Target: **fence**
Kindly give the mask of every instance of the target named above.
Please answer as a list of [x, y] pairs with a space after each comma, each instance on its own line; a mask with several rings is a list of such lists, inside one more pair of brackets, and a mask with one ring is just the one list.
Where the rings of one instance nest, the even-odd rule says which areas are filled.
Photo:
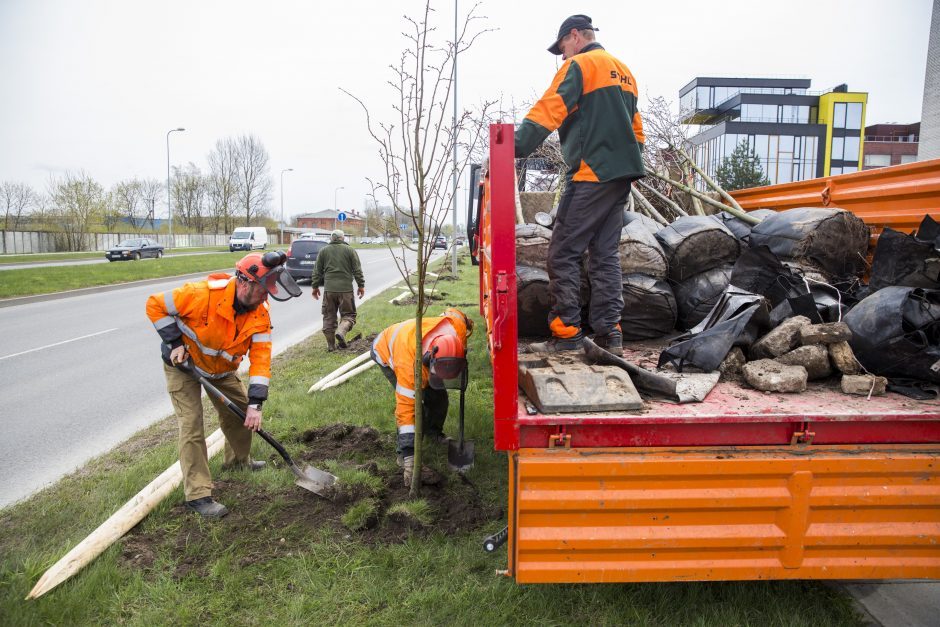
[[[165, 234], [101, 233], [90, 233], [85, 235], [84, 251], [104, 251], [115, 246], [122, 240], [144, 237], [156, 240], [167, 248], [223, 246], [228, 244], [230, 234], [175, 234], [171, 237]], [[65, 251], [64, 236], [60, 233], [29, 231], [0, 231], [0, 254], [15, 254], [60, 252]], [[269, 233], [269, 243], [275, 244], [278, 238], [276, 233]]]

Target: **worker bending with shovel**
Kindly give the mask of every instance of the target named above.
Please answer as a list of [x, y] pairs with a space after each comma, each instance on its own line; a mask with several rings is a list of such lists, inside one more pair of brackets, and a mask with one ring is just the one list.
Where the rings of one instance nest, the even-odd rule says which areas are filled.
[[[200, 382], [176, 366], [190, 361], [192, 370], [209, 380], [246, 413], [245, 420], [241, 419], [214, 396], [209, 396], [219, 415], [220, 427], [226, 439], [223, 469], [246, 468], [259, 471], [266, 464], [249, 458], [253, 432], [261, 428], [263, 402], [267, 399], [270, 376], [271, 348], [271, 321], [269, 316], [268, 295], [282, 302], [302, 293], [285, 268], [286, 255], [280, 251], [248, 254], [236, 264], [234, 277], [225, 273], [210, 274], [205, 281], [187, 283], [171, 291], [153, 294], [147, 299], [146, 312], [162, 341], [162, 355], [168, 390], [178, 419], [180, 459], [187, 508], [207, 518], [220, 518], [228, 513], [227, 508], [213, 499], [203, 419]], [[250, 359], [248, 390], [237, 376], [237, 369], [246, 355]]]
[[[357, 315], [353, 291], [353, 279], [358, 284], [358, 296], [361, 300], [365, 295], [364, 278], [359, 257], [355, 250], [345, 242], [343, 231], [338, 229], [332, 232], [330, 243], [319, 251], [311, 279], [312, 296], [315, 300], [320, 298], [320, 286], [324, 287], [322, 306], [323, 332], [327, 342], [328, 351], [334, 351], [337, 342], [341, 348], [347, 348], [346, 337], [355, 324]], [[337, 325], [337, 312], [340, 319]]]
[[[440, 444], [447, 440], [442, 432], [448, 409], [447, 382], [462, 377], [466, 368], [467, 341], [473, 330], [473, 321], [458, 309], [449, 307], [441, 317], [423, 317], [422, 322], [422, 397], [423, 433]], [[397, 445], [398, 460], [403, 470], [404, 485], [410, 485], [414, 470], [415, 426], [415, 370], [416, 324], [415, 319], [408, 319], [387, 328], [376, 337], [371, 350], [371, 355], [393, 387], [396, 401]]]

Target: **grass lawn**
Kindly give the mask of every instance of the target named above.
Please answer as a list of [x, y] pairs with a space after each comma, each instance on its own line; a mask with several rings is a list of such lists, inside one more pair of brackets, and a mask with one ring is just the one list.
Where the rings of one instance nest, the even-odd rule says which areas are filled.
[[[11, 264], [32, 263], [46, 261], [73, 261], [104, 258], [104, 251], [88, 252], [51, 253], [31, 254], [18, 254], [0, 255], [0, 265]], [[227, 246], [210, 247], [176, 248], [165, 251], [165, 256], [170, 256], [196, 252], [221, 252], [229, 250]]]
[[227, 253], [211, 254], [213, 255], [167, 256], [161, 259], [149, 259], [101, 264], [70, 266], [51, 266], [6, 270], [0, 271], [0, 298], [6, 298], [64, 291], [73, 289], [114, 284], [145, 279], [175, 276], [190, 273], [223, 269], [231, 270], [239, 259], [244, 256], [245, 252]]
[[[274, 363], [271, 396], [264, 409], [265, 425], [295, 456], [340, 473], [357, 489], [340, 503], [322, 500], [294, 486], [289, 471], [273, 467], [273, 452], [256, 437], [252, 455], [270, 462], [262, 472], [220, 473], [220, 459], [211, 462], [217, 495], [233, 512], [220, 522], [206, 522], [184, 512], [179, 488], [134, 530], [71, 580], [35, 602], [22, 601], [43, 571], [176, 459], [175, 421], [168, 418], [30, 499], [0, 513], [0, 613], [4, 624], [235, 624], [239, 625], [376, 624], [562, 625], [635, 624], [666, 625], [849, 625], [859, 621], [846, 597], [819, 583], [781, 582], [520, 586], [494, 572], [506, 567], [505, 549], [489, 556], [482, 551], [482, 538], [506, 525], [506, 456], [492, 449], [492, 381], [482, 331], [472, 336], [471, 375], [466, 412], [468, 436], [476, 441], [476, 464], [465, 484], [446, 471], [446, 449], [430, 445], [430, 465], [445, 478], [441, 487], [423, 489], [427, 499], [416, 503], [375, 477], [395, 477], [393, 398], [388, 382], [375, 367], [342, 385], [309, 397], [306, 388], [355, 354], [327, 353], [320, 334], [282, 354]], [[362, 305], [357, 330], [365, 334], [359, 345], [388, 325], [409, 316], [411, 309], [387, 304], [393, 290]], [[445, 303], [460, 306], [477, 318], [475, 269], [463, 260], [461, 280], [440, 282]], [[456, 395], [444, 430], [456, 434]], [[485, 515], [471, 520], [456, 504]], [[346, 445], [354, 440], [363, 444], [351, 457]]]

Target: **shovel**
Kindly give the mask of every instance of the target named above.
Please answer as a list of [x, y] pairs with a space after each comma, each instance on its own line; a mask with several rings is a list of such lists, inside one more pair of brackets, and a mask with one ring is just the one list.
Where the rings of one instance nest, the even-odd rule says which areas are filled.
[[626, 371], [636, 387], [652, 394], [663, 397], [677, 403], [702, 402], [718, 381], [720, 373], [692, 374], [685, 374], [675, 378], [646, 370], [610, 353], [585, 337], [582, 341], [586, 357], [592, 363], [617, 366]]
[[458, 440], [456, 442], [451, 439], [448, 440], [448, 465], [451, 470], [458, 473], [463, 473], [471, 469], [474, 464], [474, 442], [465, 440], [464, 437], [464, 424], [465, 390], [467, 386], [468, 375], [465, 369], [461, 377], [460, 399]]
[[[334, 486], [337, 482], [337, 476], [308, 465], [301, 467], [294, 462], [284, 447], [271, 435], [263, 429], [259, 428], [257, 433], [280, 454], [296, 478], [295, 484], [324, 498], [331, 499]], [[246, 417], [245, 413], [221, 391], [213, 385], [204, 377], [195, 372], [188, 362], [184, 364], [177, 364], [178, 368], [196, 378], [208, 392], [225, 404], [227, 408], [244, 421]]]

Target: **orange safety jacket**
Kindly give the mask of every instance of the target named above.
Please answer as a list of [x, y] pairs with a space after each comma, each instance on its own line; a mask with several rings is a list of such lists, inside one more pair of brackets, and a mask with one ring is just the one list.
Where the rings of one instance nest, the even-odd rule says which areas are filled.
[[[415, 433], [415, 357], [416, 327], [414, 319], [409, 319], [386, 328], [374, 341], [373, 350], [380, 365], [393, 369], [397, 380], [395, 395], [396, 403], [395, 414], [399, 434]], [[448, 320], [462, 343], [466, 346], [467, 330], [463, 319], [455, 314], [441, 317], [422, 317], [422, 338], [426, 338], [441, 322]], [[422, 388], [427, 388], [429, 375], [427, 366], [422, 366]]]
[[531, 109], [515, 133], [515, 157], [527, 157], [554, 131], [558, 129], [562, 155], [569, 169], [565, 175], [569, 182], [606, 182], [623, 179], [633, 180], [646, 176], [641, 153], [645, 139], [641, 117], [638, 109], [638, 92], [635, 79], [628, 68], [596, 42], [592, 42], [562, 64], [545, 94]]
[[153, 294], [147, 300], [146, 313], [163, 341], [172, 348], [185, 345], [196, 371], [207, 378], [219, 378], [236, 370], [247, 353], [250, 361], [248, 397], [253, 401], [262, 401], [267, 398], [270, 379], [271, 346], [271, 325], [267, 301], [252, 311], [237, 314], [234, 307], [237, 280], [224, 272], [210, 275], [205, 281], [187, 283], [171, 291]]

